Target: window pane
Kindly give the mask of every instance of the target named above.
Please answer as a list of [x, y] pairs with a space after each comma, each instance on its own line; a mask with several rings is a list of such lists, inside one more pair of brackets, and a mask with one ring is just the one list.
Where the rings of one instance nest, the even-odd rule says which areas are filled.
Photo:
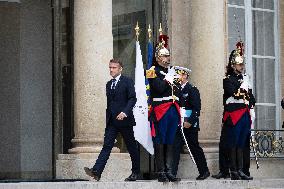
[[145, 63], [146, 47], [146, 38], [147, 32], [146, 32], [147, 19], [151, 20], [151, 18], [147, 18], [148, 12], [151, 11], [152, 1], [140, 0], [118, 0], [120, 1], [113, 0], [113, 26], [112, 30], [113, 34], [113, 56], [123, 61], [124, 67], [123, 74], [128, 76], [134, 79], [135, 59], [135, 44], [136, 40], [134, 27], [135, 28], [137, 21], [141, 30], [139, 38], [143, 59], [144, 64]]
[[270, 9], [274, 9], [274, 0], [252, 0], [252, 7], [257, 8]]
[[240, 8], [235, 8], [231, 7], [233, 8], [228, 8], [228, 38], [229, 46], [228, 44], [229, 52], [230, 52], [234, 49], [235, 49], [236, 42], [240, 40], [240, 36], [243, 42], [244, 40], [245, 42], [245, 10]]
[[275, 116], [276, 112], [276, 108], [273, 106], [256, 106], [255, 108], [256, 114], [256, 118], [254, 128], [257, 129], [275, 129], [276, 125]]
[[270, 56], [274, 56], [275, 55], [274, 48], [274, 13], [268, 12], [257, 11], [253, 11], [253, 27], [252, 25], [253, 31], [253, 45], [252, 43], [253, 53], [256, 55]]
[[232, 5], [242, 5], [243, 7], [244, 3], [244, 0], [228, 0], [228, 3]]
[[275, 103], [275, 64], [274, 60], [268, 59], [253, 59], [253, 63], [254, 87], [254, 92], [257, 104], [258, 103]]

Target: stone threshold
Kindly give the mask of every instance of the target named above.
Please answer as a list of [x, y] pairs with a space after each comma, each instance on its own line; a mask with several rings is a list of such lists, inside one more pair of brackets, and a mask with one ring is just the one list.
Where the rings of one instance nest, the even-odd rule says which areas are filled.
[[0, 183], [0, 189], [31, 189], [29, 188], [38, 189], [92, 189], [134, 189], [149, 189], [153, 188], [158, 189], [186, 189], [190, 188], [203, 189], [253, 189], [284, 188], [284, 179], [258, 179], [250, 181], [243, 181], [241, 180], [237, 181], [233, 181], [228, 179], [216, 180], [211, 178], [206, 180], [201, 181], [191, 180], [183, 180], [177, 183], [160, 183], [156, 180], [129, 182], [122, 182], [124, 181], [116, 182], [106, 182], [86, 181], [64, 182], [30, 182], [8, 183]]

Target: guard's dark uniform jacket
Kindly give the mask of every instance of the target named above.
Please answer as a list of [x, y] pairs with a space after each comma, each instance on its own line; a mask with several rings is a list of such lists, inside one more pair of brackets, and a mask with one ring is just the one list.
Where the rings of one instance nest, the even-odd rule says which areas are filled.
[[181, 96], [180, 103], [181, 107], [183, 107], [187, 110], [192, 110], [190, 117], [185, 117], [184, 121], [187, 122], [188, 122], [193, 126], [189, 129], [198, 128], [199, 130], [199, 119], [201, 107], [201, 100], [199, 90], [198, 91], [197, 87], [193, 86], [189, 83], [187, 82], [184, 87], [181, 91]]
[[[252, 90], [246, 91], [244, 89], [240, 88], [242, 80], [243, 80], [243, 75], [241, 74], [232, 73], [231, 75], [226, 76], [223, 80], [223, 86], [224, 92], [223, 97], [224, 113], [223, 122], [224, 122], [229, 118], [228, 122], [225, 124], [233, 125], [237, 122], [240, 117], [234, 117], [236, 116], [232, 113], [236, 111], [236, 115], [239, 115], [245, 112], [245, 111], [249, 111], [250, 108], [255, 105], [255, 99], [252, 93]], [[226, 103], [227, 100], [232, 97], [237, 100], [241, 100], [244, 99], [246, 100], [242, 102], [244, 103]], [[247, 103], [244, 102], [247, 101]]]
[[151, 77], [147, 77], [149, 81], [150, 89], [150, 93], [152, 109], [154, 111], [151, 111], [150, 116], [151, 120], [155, 121], [159, 121], [159, 119], [165, 114], [164, 110], [166, 110], [170, 107], [167, 106], [175, 105], [179, 112], [179, 106], [178, 104], [180, 95], [180, 91], [179, 89], [180, 85], [179, 83], [175, 83], [172, 88], [170, 84], [165, 80], [164, 81], [165, 76], [161, 73], [167, 73], [168, 69], [158, 65], [159, 66], [155, 66], [154, 71], [154, 75]]
[[158, 65], [153, 67], [149, 70], [147, 70], [146, 75], [148, 79], [150, 87], [150, 91], [151, 105], [150, 115], [149, 119], [151, 124], [151, 134], [153, 137], [164, 138], [162, 139], [165, 143], [169, 138], [169, 143], [172, 143], [174, 138], [176, 128], [180, 122], [180, 109], [179, 104], [180, 88], [179, 90], [180, 84], [175, 82], [173, 86], [165, 80], [164, 81], [165, 75], [163, 75], [168, 73], [168, 69]]
[[[166, 74], [168, 71], [168, 69], [160, 66], [159, 65], [154, 68], [156, 76], [153, 78], [149, 78], [148, 77], [150, 86], [151, 94], [151, 98], [153, 99], [155, 98], [172, 97], [173, 94], [175, 97], [179, 97], [180, 93], [179, 89], [180, 85], [179, 83], [175, 83], [173, 87], [173, 92], [172, 94], [172, 89], [170, 84], [165, 80], [164, 81], [165, 75], [161, 74], [164, 73]], [[157, 106], [164, 103], [173, 101], [173, 99], [165, 99], [161, 101], [157, 101], [153, 100], [152, 102], [152, 106]], [[179, 98], [178, 98], [174, 100], [177, 101], [178, 101]]]

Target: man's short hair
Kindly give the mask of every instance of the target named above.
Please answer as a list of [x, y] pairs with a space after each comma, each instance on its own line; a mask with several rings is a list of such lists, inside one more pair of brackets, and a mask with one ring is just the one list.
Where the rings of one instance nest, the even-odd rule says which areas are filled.
[[122, 68], [123, 66], [123, 64], [121, 60], [113, 58], [113, 59], [110, 60], [110, 63], [118, 63]]

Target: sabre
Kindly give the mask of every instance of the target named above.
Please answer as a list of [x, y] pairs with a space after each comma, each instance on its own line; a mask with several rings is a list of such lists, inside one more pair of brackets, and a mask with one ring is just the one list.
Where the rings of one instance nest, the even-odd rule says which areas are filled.
[[253, 143], [252, 134], [251, 134], [250, 138], [253, 150], [255, 158], [255, 163], [256, 161], [257, 170], [259, 168], [259, 164], [256, 151], [255, 147]]
[[192, 160], [195, 165], [196, 163], [189, 147], [183, 130], [183, 125], [185, 113], [185, 109], [182, 107], [180, 108], [181, 118], [181, 131], [184, 141], [186, 145], [186, 147]]
[[[253, 133], [251, 132], [250, 136], [250, 140], [252, 145], [253, 151], [255, 158], [257, 169], [259, 168], [259, 163], [255, 147], [253, 141]], [[250, 109], [251, 123], [251, 127], [254, 128], [255, 115], [255, 111], [254, 108], [252, 108]]]

